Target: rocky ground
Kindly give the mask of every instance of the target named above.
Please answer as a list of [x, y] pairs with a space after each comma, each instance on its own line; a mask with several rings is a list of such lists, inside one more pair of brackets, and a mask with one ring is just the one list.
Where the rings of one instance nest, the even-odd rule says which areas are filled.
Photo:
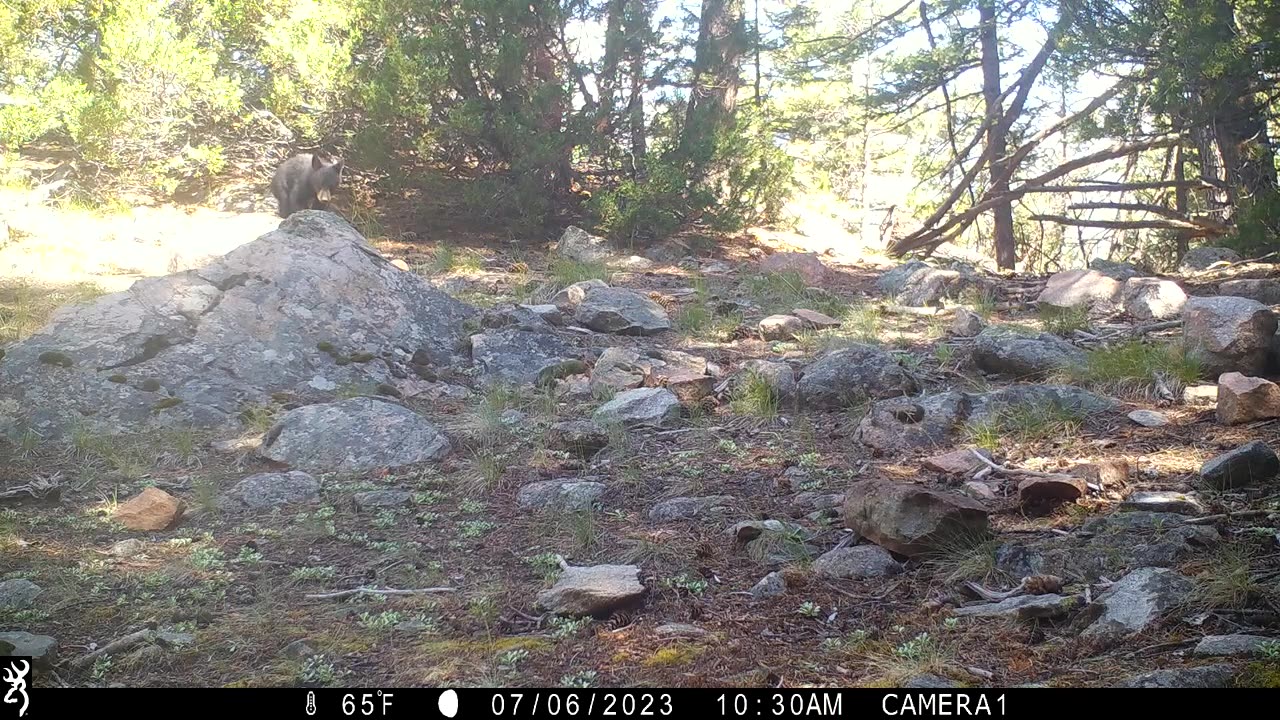
[[41, 658], [40, 685], [406, 685], [429, 684], [607, 686], [1280, 686], [1280, 480], [1276, 338], [1280, 284], [1272, 267], [1200, 249], [1176, 276], [1111, 263], [1045, 278], [1001, 278], [965, 266], [911, 262], [893, 269], [741, 244], [669, 243], [637, 258], [573, 228], [545, 253], [367, 241], [334, 215], [308, 212], [194, 270], [144, 279], [122, 294], [80, 298], [39, 329], [15, 331], [0, 360], [0, 648]]

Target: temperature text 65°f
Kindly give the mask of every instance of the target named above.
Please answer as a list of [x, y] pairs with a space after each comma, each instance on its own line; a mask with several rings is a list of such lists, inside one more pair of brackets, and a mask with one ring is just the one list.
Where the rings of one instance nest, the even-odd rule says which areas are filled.
[[392, 693], [385, 693], [380, 690], [373, 693], [363, 693], [359, 695], [349, 693], [343, 695], [342, 704], [342, 713], [347, 716], [353, 716], [357, 714], [365, 716], [381, 715], [385, 716], [392, 705]]

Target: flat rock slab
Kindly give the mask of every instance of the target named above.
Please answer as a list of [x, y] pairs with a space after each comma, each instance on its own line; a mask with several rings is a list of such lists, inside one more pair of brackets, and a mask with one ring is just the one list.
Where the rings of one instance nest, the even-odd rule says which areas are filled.
[[1266, 648], [1273, 647], [1280, 651], [1280, 638], [1269, 637], [1245, 634], [1206, 636], [1200, 640], [1192, 651], [1193, 655], [1204, 657], [1238, 657], [1259, 656], [1263, 655]]
[[287, 412], [268, 433], [260, 453], [268, 459], [310, 472], [360, 472], [380, 468], [391, 468], [443, 459], [451, 450], [449, 440], [427, 419], [402, 405], [372, 398], [358, 397], [337, 402], [305, 406]]
[[827, 278], [828, 269], [815, 253], [796, 253], [780, 252], [768, 256], [760, 262], [759, 267], [762, 272], [771, 273], [797, 273], [808, 285], [819, 285]]
[[505, 328], [474, 335], [470, 337], [472, 363], [481, 372], [481, 377], [511, 384], [535, 384], [552, 374], [555, 368], [576, 364], [585, 367], [580, 358], [581, 350], [553, 332], [535, 332], [521, 329]]
[[593, 456], [608, 445], [610, 439], [607, 429], [591, 420], [572, 420], [559, 422], [552, 425], [547, 438], [548, 446], [553, 449], [567, 451], [580, 456], [587, 457]]
[[1049, 574], [1064, 577], [1080, 577], [1092, 583], [1102, 577], [1115, 578], [1131, 569], [1139, 567], [1172, 567], [1217, 544], [1221, 537], [1216, 529], [1206, 526], [1187, 525], [1184, 515], [1140, 511], [1120, 513], [1089, 519], [1070, 536], [1006, 542], [996, 552], [996, 568], [1012, 577]]
[[726, 495], [715, 495], [713, 496], [687, 497], [670, 498], [656, 504], [649, 510], [649, 519], [654, 522], [666, 522], [682, 520], [692, 520], [708, 514], [728, 512], [737, 498]]
[[586, 296], [588, 292], [595, 289], [610, 287], [604, 281], [597, 279], [580, 281], [567, 286], [559, 291], [552, 299], [551, 303], [564, 313], [572, 313]]
[[260, 510], [290, 505], [313, 503], [319, 500], [319, 482], [309, 474], [299, 471], [291, 471], [280, 473], [259, 473], [245, 478], [235, 485], [228, 493], [224, 504], [230, 508], [244, 508], [252, 510]]
[[1048, 619], [1064, 616], [1081, 605], [1081, 599], [1074, 596], [1063, 596], [1055, 594], [1025, 595], [1017, 596], [993, 603], [963, 606], [954, 610], [952, 614], [962, 617], [993, 617], [1016, 618], [1021, 620]]
[[185, 503], [160, 489], [152, 487], [144, 490], [116, 508], [115, 519], [131, 530], [142, 531], [159, 531], [169, 529], [180, 520], [185, 510]]
[[820, 312], [806, 309], [794, 309], [791, 314], [803, 321], [807, 328], [820, 330], [839, 327], [842, 323], [838, 320]]
[[[922, 462], [923, 468], [948, 475], [959, 475], [970, 476], [988, 466], [975, 455], [975, 450], [962, 449], [926, 458]], [[985, 450], [977, 450], [986, 460], [991, 460], [990, 452]]]
[[1133, 422], [1144, 427], [1153, 428], [1163, 427], [1169, 425], [1169, 420], [1166, 415], [1157, 411], [1145, 410], [1136, 410], [1129, 413], [1127, 416]]
[[1103, 638], [1118, 638], [1141, 632], [1159, 620], [1165, 612], [1179, 605], [1190, 595], [1193, 586], [1191, 580], [1173, 570], [1165, 568], [1140, 568], [1126, 575], [1097, 597], [1096, 602], [1103, 607], [1102, 614], [1081, 633], [1082, 637]]
[[550, 509], [566, 511], [576, 511], [587, 510], [595, 506], [607, 489], [606, 484], [586, 478], [576, 480], [554, 480], [534, 482], [521, 487], [517, 494], [517, 502], [520, 507], [527, 509]]
[[272, 394], [287, 393], [311, 403], [335, 399], [337, 387], [390, 385], [410, 394], [404, 378], [417, 379], [414, 367], [454, 365], [464, 320], [477, 312], [435, 288], [416, 274], [403, 272], [381, 257], [351, 225], [334, 213], [306, 210], [291, 215], [274, 230], [199, 269], [137, 281], [129, 290], [61, 309], [38, 333], [7, 348], [0, 366], [0, 433], [18, 435], [29, 429], [53, 440], [86, 423], [101, 433], [143, 432], [153, 428], [194, 427], [239, 433], [242, 407], [272, 404]]
[[817, 409], [839, 409], [848, 407], [868, 398], [879, 399], [914, 394], [919, 388], [918, 380], [897, 362], [892, 355], [874, 347], [858, 344], [828, 353], [807, 367], [798, 383], [798, 392], [801, 400], [806, 406]]
[[1228, 664], [1216, 664], [1198, 667], [1166, 669], [1154, 671], [1131, 677], [1121, 682], [1120, 687], [1127, 688], [1222, 688], [1231, 687], [1235, 678], [1239, 671], [1236, 666]]
[[1045, 288], [1036, 299], [1037, 304], [1065, 308], [1082, 307], [1101, 310], [1112, 309], [1119, 299], [1122, 288], [1122, 284], [1115, 279], [1095, 270], [1076, 269], [1056, 273], [1048, 278]]
[[833, 549], [822, 555], [813, 563], [812, 570], [819, 576], [836, 579], [858, 579], [888, 576], [900, 573], [904, 567], [898, 562], [882, 547], [871, 545], [857, 546]]
[[955, 688], [960, 687], [957, 683], [949, 679], [935, 674], [927, 673], [912, 676], [903, 682], [901, 687], [904, 689], [934, 689]]
[[1087, 356], [1084, 351], [1063, 339], [1049, 333], [1025, 334], [1000, 326], [993, 326], [986, 329], [976, 336], [972, 354], [975, 365], [984, 372], [1005, 375], [1018, 379], [1031, 379], [1045, 376], [1070, 367], [1085, 365]]
[[412, 493], [402, 490], [375, 490], [357, 493], [353, 497], [354, 503], [359, 510], [367, 512], [380, 509], [401, 507], [409, 505], [412, 501]]
[[565, 570], [551, 588], [541, 591], [537, 597], [537, 606], [554, 613], [574, 616], [603, 615], [639, 600], [646, 592], [639, 580], [639, 568], [631, 565], [596, 565], [598, 566], [572, 567]]
[[34, 666], [47, 669], [56, 663], [58, 655], [58, 643], [55, 638], [43, 635], [37, 635], [21, 631], [11, 631], [9, 632], [0, 632], [0, 649], [7, 645], [13, 648], [6, 653], [0, 652], [0, 655], [11, 656], [27, 656], [32, 657]]
[[1238, 262], [1242, 260], [1241, 256], [1233, 249], [1221, 247], [1200, 247], [1191, 249], [1183, 256], [1179, 267], [1181, 272], [1191, 272], [1204, 270], [1219, 262]]
[[0, 609], [18, 610], [30, 607], [43, 590], [40, 586], [24, 578], [0, 581]]

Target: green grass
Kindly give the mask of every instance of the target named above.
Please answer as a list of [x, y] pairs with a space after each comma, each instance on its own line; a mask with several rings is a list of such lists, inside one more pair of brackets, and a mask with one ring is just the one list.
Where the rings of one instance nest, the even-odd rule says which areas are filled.
[[1255, 555], [1243, 542], [1233, 542], [1221, 546], [1211, 554], [1205, 564], [1204, 569], [1196, 578], [1193, 601], [1197, 607], [1205, 610], [1220, 609], [1244, 610], [1267, 600], [1269, 587], [1260, 580], [1253, 567]]
[[1089, 351], [1086, 365], [1067, 371], [1069, 381], [1103, 388], [1113, 391], [1143, 392], [1154, 388], [1161, 379], [1176, 396], [1185, 385], [1196, 382], [1201, 376], [1202, 366], [1195, 357], [1189, 355], [1178, 345], [1132, 341], [1120, 345]]
[[926, 556], [925, 564], [951, 584], [966, 580], [983, 582], [998, 574], [996, 566], [996, 555], [1000, 542], [989, 533], [970, 532], [957, 533], [942, 540], [933, 551]]
[[780, 405], [780, 397], [778, 392], [764, 376], [754, 371], [749, 371], [735, 389], [731, 405], [732, 409], [739, 414], [750, 415], [771, 419], [778, 416]]
[[997, 300], [995, 293], [989, 289], [970, 288], [962, 293], [961, 301], [971, 306], [974, 312], [985, 320], [990, 320], [995, 311]]
[[809, 288], [799, 273], [793, 272], [769, 273], [748, 278], [745, 284], [746, 293], [767, 313], [788, 313], [799, 308], [814, 310], [839, 319], [845, 314], [848, 304], [839, 298], [825, 291]]
[[1084, 330], [1088, 328], [1088, 311], [1085, 306], [1064, 308], [1042, 304], [1039, 308], [1039, 317], [1045, 331], [1061, 336], [1066, 336], [1077, 330]]
[[474, 272], [483, 270], [483, 258], [478, 252], [465, 248], [460, 249], [443, 243], [433, 251], [431, 259], [426, 265], [426, 269], [432, 273], [437, 274], [458, 271], [469, 271]]
[[29, 336], [45, 324], [53, 312], [62, 306], [83, 303], [103, 295], [105, 291], [99, 286], [89, 281], [60, 286], [43, 285], [23, 279], [15, 281], [0, 281], [0, 346], [19, 341]]
[[969, 442], [978, 447], [994, 451], [999, 449], [1004, 442], [1026, 443], [1053, 438], [1070, 437], [1077, 435], [1085, 414], [1075, 408], [1065, 408], [1051, 403], [1042, 405], [1027, 403], [1022, 403], [1002, 408], [980, 422], [973, 422], [966, 426], [966, 434]]
[[611, 272], [603, 262], [584, 262], [561, 257], [552, 260], [550, 271], [552, 277], [560, 288], [579, 282], [594, 279], [608, 282], [611, 276]]

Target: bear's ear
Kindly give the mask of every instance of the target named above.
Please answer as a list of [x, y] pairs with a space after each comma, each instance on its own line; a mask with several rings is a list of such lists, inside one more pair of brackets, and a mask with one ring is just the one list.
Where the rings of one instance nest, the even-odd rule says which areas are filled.
[[313, 154], [311, 164], [313, 170], [321, 170], [324, 166], [323, 162], [319, 154]]

